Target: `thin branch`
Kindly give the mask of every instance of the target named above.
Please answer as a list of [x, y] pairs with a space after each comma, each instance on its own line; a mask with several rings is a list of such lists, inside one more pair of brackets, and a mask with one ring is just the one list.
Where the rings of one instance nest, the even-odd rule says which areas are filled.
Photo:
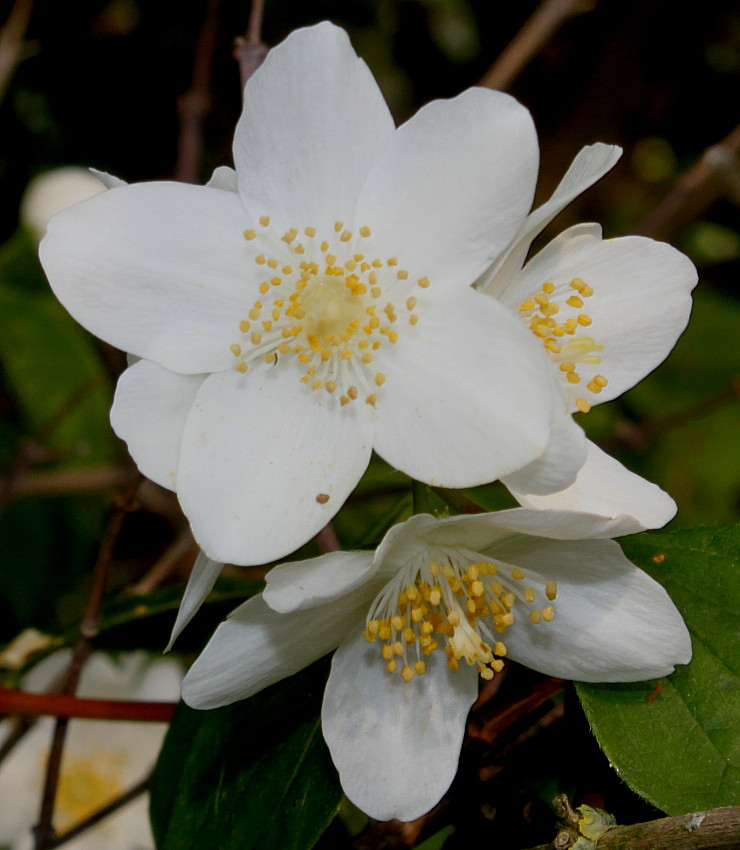
[[478, 85], [505, 92], [526, 66], [563, 25], [571, 18], [591, 11], [597, 6], [597, 0], [544, 0], [482, 78]]
[[497, 707], [491, 717], [480, 717], [472, 714], [468, 726], [468, 734], [471, 739], [478, 739], [490, 744], [504, 731], [536, 710], [561, 692], [564, 687], [564, 682], [560, 679], [545, 677], [540, 681], [536, 682], [530, 693], [515, 702], [501, 708]]
[[48, 846], [48, 850], [54, 850], [68, 842], [138, 797], [148, 789], [152, 776], [147, 776], [129, 790], [76, 825], [61, 835], [55, 838]]
[[264, 12], [264, 0], [252, 0], [248, 25], [245, 35], [235, 40], [234, 57], [239, 64], [240, 70], [242, 90], [248, 80], [263, 61], [268, 51], [267, 47], [262, 41], [261, 31]]
[[25, 36], [33, 7], [33, 0], [17, 0], [0, 32], [0, 103], [3, 100], [13, 74], [22, 57]]
[[[611, 827], [598, 841], [598, 850], [730, 850], [737, 847], [740, 833], [740, 807], [725, 807], [626, 826]], [[562, 829], [554, 842], [529, 849], [532, 850], [564, 850], [573, 846], [578, 836]]]
[[179, 106], [180, 120], [180, 130], [175, 177], [178, 181], [189, 183], [198, 183], [202, 144], [202, 125], [210, 107], [210, 90], [213, 59], [215, 53], [220, 6], [220, 0], [208, 0], [204, 22], [199, 34], [195, 50], [195, 58], [191, 88], [180, 100]]
[[[137, 475], [135, 480], [117, 502], [103, 538], [94, 569], [91, 589], [78, 633], [70, 665], [61, 688], [62, 695], [73, 696], [85, 663], [90, 653], [90, 640], [96, 636], [100, 625], [101, 607], [114, 546], [123, 524], [126, 514], [134, 508], [136, 492], [142, 480], [142, 475]], [[69, 717], [59, 717], [56, 722], [48, 759], [38, 822], [34, 830], [35, 850], [49, 850], [56, 838], [52, 822], [56, 795], [60, 777], [62, 756], [69, 721]]]
[[170, 720], [175, 707], [175, 703], [159, 702], [141, 702], [122, 700], [85, 699], [66, 695], [29, 693], [19, 690], [0, 688], [0, 712], [28, 716], [49, 715], [57, 717], [105, 720], [122, 720], [148, 722], [166, 722]]
[[72, 495], [116, 489], [124, 485], [131, 478], [130, 470], [118, 466], [101, 464], [90, 466], [32, 471], [16, 472], [0, 478], [0, 494], [8, 492], [8, 500], [32, 496]]
[[681, 177], [676, 186], [657, 208], [647, 217], [638, 231], [642, 235], [663, 240], [668, 239], [683, 226], [699, 217], [719, 198], [724, 195], [732, 198], [736, 203], [740, 203], [740, 124], [728, 136], [707, 149], [699, 161]]
[[127, 588], [126, 593], [130, 595], [144, 595], [152, 592], [177, 568], [182, 560], [192, 553], [193, 561], [197, 553], [198, 548], [189, 527], [181, 532], [163, 554], [139, 581]]

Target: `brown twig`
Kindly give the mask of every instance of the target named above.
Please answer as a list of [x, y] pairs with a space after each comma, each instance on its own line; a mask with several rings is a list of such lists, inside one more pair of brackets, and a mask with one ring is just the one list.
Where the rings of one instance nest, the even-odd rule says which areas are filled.
[[[61, 695], [72, 696], [76, 690], [83, 667], [90, 653], [90, 642], [99, 631], [101, 606], [114, 546], [123, 524], [126, 514], [134, 507], [136, 493], [143, 477], [138, 474], [135, 480], [117, 502], [103, 538], [94, 569], [91, 589], [78, 633], [70, 665], [61, 688]], [[59, 717], [56, 722], [49, 754], [38, 822], [34, 829], [35, 850], [49, 850], [56, 838], [55, 832], [52, 824], [55, 800], [60, 777], [62, 755], [69, 721], [69, 717]]]
[[252, 0], [248, 25], [245, 35], [235, 40], [234, 57], [239, 63], [242, 89], [247, 81], [258, 68], [266, 56], [268, 49], [262, 41], [261, 33], [264, 10], [264, 0]]
[[197, 545], [189, 528], [185, 528], [176, 538], [163, 554], [139, 581], [127, 588], [126, 592], [131, 595], [144, 595], [152, 592], [178, 567], [181, 561], [190, 555], [195, 559], [198, 549]]
[[210, 88], [212, 67], [216, 44], [220, 6], [220, 0], [208, 0], [206, 8], [205, 18], [199, 34], [195, 50], [195, 58], [191, 88], [179, 101], [180, 129], [175, 175], [176, 180], [188, 183], [198, 183], [202, 144], [202, 125], [210, 107]]
[[528, 63], [533, 59], [563, 24], [573, 17], [592, 11], [597, 4], [597, 0], [544, 0], [505, 49], [479, 82], [480, 86], [502, 91], [506, 91]]
[[738, 162], [740, 151], [740, 124], [729, 135], [706, 150], [700, 160], [680, 178], [676, 186], [657, 208], [645, 219], [638, 231], [642, 235], [661, 240], [668, 239], [683, 226], [700, 217], [721, 195], [728, 195], [740, 204], [740, 166]]
[[2, 102], [15, 69], [20, 61], [23, 50], [25, 37], [33, 6], [33, 0], [16, 0], [5, 23], [0, 31], [0, 102]]
[[[730, 850], [737, 847], [740, 833], [740, 807], [725, 807], [626, 826], [611, 827], [598, 841], [598, 850]], [[564, 829], [553, 842], [535, 847], [529, 850], [563, 850], [573, 846], [578, 836]]]
[[56, 717], [107, 720], [127, 720], [147, 722], [166, 722], [170, 720], [175, 707], [175, 703], [157, 702], [142, 702], [119, 700], [85, 699], [66, 695], [29, 693], [19, 690], [0, 688], [0, 712], [28, 716], [50, 715]]
[[530, 693], [515, 702], [497, 710], [493, 716], [480, 718], [472, 715], [468, 727], [468, 734], [471, 739], [478, 739], [490, 744], [504, 731], [537, 709], [562, 691], [565, 683], [559, 679], [547, 677], [535, 683]]
[[113, 465], [102, 464], [91, 466], [32, 471], [11, 471], [6, 477], [0, 477], [0, 504], [2, 504], [2, 494], [7, 493], [8, 500], [32, 496], [72, 495], [119, 488], [130, 479], [130, 470]]
[[148, 789], [152, 777], [148, 776], [133, 787], [61, 835], [55, 838], [48, 846], [48, 850], [53, 850], [65, 844], [88, 829], [94, 826], [102, 820], [138, 797]]

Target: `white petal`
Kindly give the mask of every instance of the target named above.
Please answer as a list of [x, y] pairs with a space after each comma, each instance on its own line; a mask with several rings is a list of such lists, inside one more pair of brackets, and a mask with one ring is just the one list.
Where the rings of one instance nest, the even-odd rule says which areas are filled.
[[184, 375], [172, 372], [150, 361], [140, 360], [125, 371], [119, 379], [110, 415], [113, 429], [127, 444], [131, 455], [144, 475], [167, 489], [174, 490], [176, 485], [176, 473], [179, 463], [182, 436], [187, 416], [204, 379], [203, 375]]
[[[585, 300], [582, 312], [591, 317], [592, 324], [580, 330], [576, 336], [587, 336], [603, 347], [598, 364], [577, 366], [582, 379], [577, 389], [592, 405], [612, 399], [628, 389], [656, 367], [668, 354], [688, 322], [691, 305], [690, 293], [697, 281], [696, 270], [688, 258], [667, 244], [636, 236], [602, 240], [593, 225], [578, 225], [567, 230], [549, 244], [526, 265], [511, 291], [518, 292], [511, 306], [521, 303], [517, 296], [531, 297], [546, 280], [559, 285], [579, 276], [593, 288], [593, 295]], [[597, 396], [584, 387], [597, 373], [605, 376], [609, 383]]]
[[231, 192], [238, 193], [238, 183], [236, 171], [230, 167], [224, 166], [219, 166], [214, 171], [211, 177], [206, 184], [209, 187]]
[[344, 791], [351, 801], [371, 817], [381, 820], [396, 818], [406, 821], [419, 817], [437, 803], [451, 783], [456, 771], [468, 712], [478, 693], [476, 668], [462, 668], [452, 673], [436, 652], [426, 659], [428, 672], [406, 684], [398, 674], [387, 673], [377, 645], [368, 644], [359, 634], [347, 639], [335, 653], [322, 707], [322, 728]]
[[471, 290], [463, 290], [423, 305], [418, 326], [399, 329], [398, 344], [379, 349], [376, 356], [377, 367], [388, 376], [378, 404], [375, 449], [387, 462], [418, 480], [446, 487], [466, 487], [488, 482], [524, 466], [544, 451], [548, 441], [552, 391], [547, 357], [538, 341], [496, 301]]
[[93, 168], [89, 168], [89, 171], [102, 182], [107, 189], [112, 189], [124, 186], [129, 185], [126, 181], [112, 174]]
[[356, 223], [371, 225], [374, 234], [373, 251], [375, 255], [398, 256], [401, 267], [410, 270], [413, 275], [430, 277], [433, 287], [468, 286], [507, 245], [523, 221], [532, 201], [538, 165], [537, 137], [528, 111], [506, 94], [473, 87], [452, 100], [431, 102], [398, 130], [388, 145], [383, 149], [362, 193]]
[[521, 270], [532, 242], [541, 231], [575, 198], [595, 183], [615, 165], [623, 150], [617, 146], [596, 143], [585, 147], [578, 153], [549, 200], [532, 212], [527, 218], [508, 251], [501, 256], [490, 270], [483, 277], [479, 284], [479, 289], [500, 299], [513, 277]]
[[589, 441], [587, 448], [587, 458], [574, 483], [563, 491], [546, 496], [536, 495], [510, 487], [512, 494], [522, 506], [542, 510], [560, 510], [589, 512], [619, 521], [619, 531], [615, 527], [611, 536], [636, 533], [647, 529], [660, 528], [675, 516], [677, 508], [672, 498], [656, 485], [634, 474]]
[[216, 708], [246, 698], [304, 668], [333, 649], [354, 628], [359, 634], [364, 628], [364, 615], [367, 610], [367, 601], [350, 594], [324, 606], [286, 614], [279, 614], [270, 609], [260, 595], [242, 604], [219, 627], [184, 679], [182, 693], [184, 701], [193, 708], [202, 709]]
[[252, 286], [255, 292], [259, 281], [252, 272], [251, 249], [242, 232], [250, 223], [237, 195], [209, 188], [172, 183], [141, 183], [107, 191], [59, 214], [51, 221], [39, 255], [56, 295], [73, 316], [89, 330], [119, 348], [158, 363], [177, 372], [196, 373], [228, 368], [234, 360], [228, 346], [234, 341]]
[[284, 613], [316, 607], [353, 591], [368, 581], [373, 575], [372, 565], [374, 557], [372, 552], [330, 552], [315, 558], [276, 565], [266, 576], [267, 585], [263, 593], [264, 600], [275, 612]]
[[214, 559], [243, 565], [265, 563], [286, 556], [312, 537], [335, 515], [364, 472], [371, 453], [373, 424], [369, 405], [355, 403], [340, 407], [336, 399], [324, 392], [311, 391], [299, 381], [299, 374], [289, 362], [273, 366], [259, 363], [244, 376], [233, 370], [209, 377], [201, 387], [185, 426], [178, 480], [178, 496], [198, 543]]
[[551, 541], [519, 536], [496, 545], [495, 555], [508, 563], [539, 572], [546, 581], [557, 581], [557, 598], [552, 604], [556, 615], [552, 622], [530, 623], [523, 605], [515, 608], [515, 622], [502, 636], [511, 658], [548, 675], [588, 682], [614, 682], [637, 681], [671, 674], [676, 664], [687, 664], [691, 657], [691, 644], [688, 630], [665, 590], [655, 581], [628, 561], [615, 542], [608, 540]]
[[508, 489], [526, 490], [535, 493], [550, 493], [559, 491], [572, 484], [578, 471], [585, 461], [587, 442], [584, 432], [573, 420], [569, 412], [563, 410], [564, 400], [562, 405], [559, 400], [554, 407], [551, 423], [550, 441], [546, 451], [536, 460], [514, 473], [501, 479]]
[[283, 43], [272, 49], [245, 87], [244, 108], [234, 137], [234, 154], [241, 196], [253, 216], [270, 215], [279, 231], [311, 225], [320, 229], [332, 228], [336, 219], [352, 224], [359, 192], [378, 151], [395, 129], [391, 115], [368, 68], [356, 55], [345, 32], [327, 22], [294, 32]]
[[211, 591], [223, 567], [223, 563], [213, 561], [204, 552], [200, 551], [192, 568], [178, 611], [177, 617], [165, 652], [169, 652], [177, 638], [199, 609]]

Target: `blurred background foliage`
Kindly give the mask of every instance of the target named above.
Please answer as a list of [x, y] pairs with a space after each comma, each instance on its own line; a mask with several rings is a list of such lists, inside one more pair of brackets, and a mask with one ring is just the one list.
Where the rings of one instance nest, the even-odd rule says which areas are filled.
[[[71, 5], [38, 0], [33, 7], [17, 65], [0, 86], [0, 579], [0, 644], [28, 626], [67, 636], [80, 615], [94, 559], [113, 497], [134, 475], [130, 460], [108, 425], [108, 408], [117, 376], [125, 366], [125, 356], [89, 336], [54, 302], [35, 256], [36, 236], [19, 215], [22, 196], [33, 177], [61, 165], [92, 166], [130, 181], [172, 178], [176, 174], [183, 99], [191, 86], [196, 45], [208, 7], [217, 13], [217, 31], [208, 108], [203, 124], [199, 177], [204, 182], [217, 165], [231, 164], [230, 141], [240, 109], [239, 73], [232, 55], [234, 37], [245, 31], [249, 10], [246, 0], [182, 4], [173, 0], [80, 0]], [[626, 152], [617, 167], [555, 220], [545, 238], [578, 221], [601, 221], [607, 237], [634, 233], [704, 151], [734, 129], [740, 70], [740, 12], [730, 0], [710, 0], [684, 9], [667, 0], [603, 0], [562, 27], [513, 83], [510, 92], [533, 112], [542, 151], [538, 201], [546, 199], [581, 146], [597, 141], [620, 144]], [[738, 163], [722, 195], [667, 238], [694, 260], [701, 274], [691, 324], [669, 359], [634, 390], [580, 418], [589, 435], [635, 471], [669, 490], [680, 506], [673, 528], [736, 522], [740, 508], [740, 450], [737, 443], [739, 302]], [[327, 18], [345, 27], [376, 77], [399, 123], [432, 98], [449, 97], [478, 81], [536, 8], [532, 0], [508, 3], [485, 0], [267, 0], [263, 36], [265, 43], [274, 45], [295, 28]], [[101, 647], [162, 649], [196, 550], [173, 496], [147, 482], [139, 489], [137, 509], [128, 515], [114, 554]], [[412, 507], [408, 480], [376, 459], [334, 526], [343, 547], [376, 544], [391, 521], [406, 516]], [[262, 570], [227, 571], [206, 611], [184, 634], [180, 650], [196, 652], [220, 617], [253, 590]], [[535, 783], [538, 800], [562, 788], [546, 770], [536, 781], [529, 773], [511, 795]], [[509, 506], [510, 498], [496, 485], [469, 494], [487, 508]], [[317, 552], [313, 542], [301, 554]]]

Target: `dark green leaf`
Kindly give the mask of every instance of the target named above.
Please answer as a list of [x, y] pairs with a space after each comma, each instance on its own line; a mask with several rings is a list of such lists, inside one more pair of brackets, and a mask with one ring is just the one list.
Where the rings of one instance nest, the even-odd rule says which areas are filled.
[[180, 850], [184, 847], [216, 847], [220, 850], [310, 850], [340, 808], [341, 790], [321, 733], [319, 714], [329, 659], [323, 659], [305, 670], [240, 703], [210, 711], [195, 711], [180, 704], [175, 715], [154, 774], [151, 799], [151, 817], [158, 850]]
[[672, 815], [736, 803], [740, 789], [740, 663], [735, 625], [740, 604], [740, 530], [735, 526], [636, 535], [623, 541], [624, 551], [631, 560], [663, 584], [682, 613], [692, 636], [694, 656], [690, 665], [679, 668], [672, 676], [656, 681], [615, 685], [577, 685], [578, 693], [592, 729], [604, 751], [623, 779], [648, 801]]

